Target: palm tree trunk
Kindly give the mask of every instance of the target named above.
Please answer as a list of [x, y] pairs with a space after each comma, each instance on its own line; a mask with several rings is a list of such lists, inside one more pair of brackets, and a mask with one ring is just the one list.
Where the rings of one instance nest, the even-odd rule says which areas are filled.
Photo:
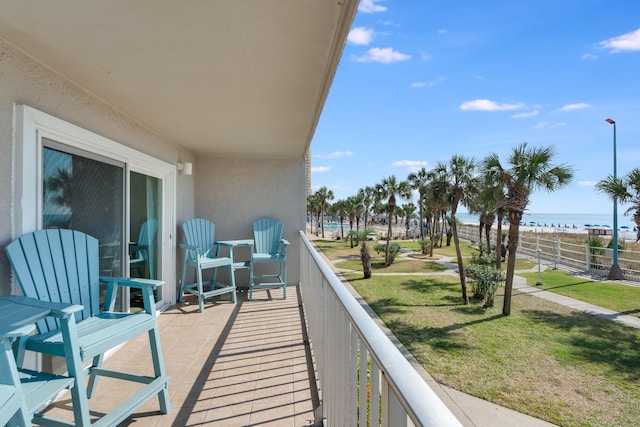
[[361, 241], [360, 247], [361, 261], [363, 266], [363, 270], [364, 278], [367, 279], [371, 278], [372, 273], [371, 262], [371, 258], [366, 242], [366, 238]]
[[[504, 211], [500, 208], [497, 212], [497, 216], [498, 222], [497, 226], [496, 249], [496, 268], [501, 270], [502, 254], [502, 227], [503, 215]], [[498, 254], [498, 248], [500, 248], [500, 252]]]
[[508, 238], [508, 254], [506, 276], [503, 307], [503, 315], [507, 316], [510, 315], [511, 307], [511, 300], [516, 258], [516, 250], [519, 238], [519, 228], [522, 217], [522, 211], [518, 210], [509, 210], [509, 222], [510, 222]]
[[392, 222], [393, 212], [390, 206], [388, 213], [388, 232], [386, 244], [385, 259], [385, 267], [387, 267], [390, 265], [389, 258], [389, 253], [390, 241], [392, 233]]
[[[487, 223], [485, 225], [485, 236], [487, 245], [487, 249], [486, 250], [488, 256], [491, 252], [490, 245], [490, 233], [492, 225], [493, 224]], [[497, 247], [496, 250], [497, 252]]]
[[455, 213], [453, 210], [451, 213], [451, 228], [453, 236], [454, 244], [456, 251], [457, 261], [460, 280], [461, 284], [463, 304], [468, 305], [469, 301], [467, 293], [466, 281], [464, 273], [464, 267], [463, 265], [459, 239], [457, 231], [457, 226], [455, 218]]

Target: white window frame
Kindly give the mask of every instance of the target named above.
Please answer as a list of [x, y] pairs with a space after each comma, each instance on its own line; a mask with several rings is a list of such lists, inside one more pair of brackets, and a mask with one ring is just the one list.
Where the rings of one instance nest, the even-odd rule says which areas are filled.
[[[175, 217], [175, 194], [177, 169], [175, 165], [168, 163], [38, 110], [22, 104], [16, 104], [14, 108], [15, 126], [16, 131], [15, 138], [14, 176], [13, 197], [15, 210], [12, 233], [14, 239], [26, 233], [42, 229], [42, 139], [46, 138], [89, 152], [120, 161], [125, 164], [126, 175], [133, 171], [156, 177], [163, 180], [163, 189], [162, 223], [157, 231], [162, 234], [164, 245], [162, 264], [164, 281], [168, 285], [163, 288], [163, 300], [170, 305], [176, 302], [175, 277], [176, 246], [174, 241]], [[127, 204], [125, 223], [125, 233], [129, 237], [129, 213]], [[128, 204], [129, 196], [129, 189], [127, 184], [125, 197]]]

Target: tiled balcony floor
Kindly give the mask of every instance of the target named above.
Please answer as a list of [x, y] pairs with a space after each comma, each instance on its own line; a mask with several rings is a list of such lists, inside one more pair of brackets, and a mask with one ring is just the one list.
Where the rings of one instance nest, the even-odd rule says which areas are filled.
[[[160, 416], [157, 399], [151, 400], [121, 425], [142, 426], [298, 426], [313, 425], [314, 390], [308, 369], [297, 289], [290, 285], [286, 300], [282, 300], [282, 290], [256, 291], [252, 302], [247, 302], [247, 292], [238, 292], [238, 303], [234, 306], [227, 295], [206, 300], [204, 313], [199, 313], [197, 301], [189, 295], [186, 302], [170, 308], [159, 316], [162, 344], [167, 372], [171, 377], [169, 385], [171, 413]], [[129, 342], [106, 361], [106, 366], [146, 373], [151, 373], [147, 335]], [[97, 396], [89, 400], [92, 413], [98, 416], [131, 394], [128, 383], [109, 379], [100, 379]], [[58, 417], [70, 418], [71, 397], [64, 395], [51, 409]]]

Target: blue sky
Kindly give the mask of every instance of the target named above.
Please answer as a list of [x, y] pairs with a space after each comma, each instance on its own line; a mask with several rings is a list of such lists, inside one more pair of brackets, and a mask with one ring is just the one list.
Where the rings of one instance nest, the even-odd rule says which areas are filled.
[[356, 194], [359, 188], [378, 183], [390, 174], [404, 180], [409, 173], [461, 154], [481, 160], [494, 151], [504, 160], [513, 147], [525, 141], [534, 146], [552, 146], [557, 150], [556, 162], [574, 167], [574, 183], [555, 193], [537, 192], [532, 195], [528, 211], [540, 213], [611, 213], [612, 201], [595, 191], [594, 184], [613, 172], [613, 126], [604, 121], [609, 117], [617, 122], [617, 171], [619, 176], [640, 165], [640, 0], [493, 0], [484, 2], [472, 0], [444, 1], [420, 0], [362, 0], [312, 143], [312, 191], [326, 185], [338, 200]]

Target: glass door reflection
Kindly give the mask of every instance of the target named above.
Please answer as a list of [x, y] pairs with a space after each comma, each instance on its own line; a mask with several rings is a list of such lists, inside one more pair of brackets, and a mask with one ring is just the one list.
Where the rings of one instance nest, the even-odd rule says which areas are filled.
[[[162, 279], [162, 234], [159, 229], [162, 223], [162, 180], [158, 178], [131, 171], [130, 176], [130, 230], [131, 240], [129, 246], [129, 268], [131, 277], [154, 279]], [[140, 293], [131, 292], [130, 301], [131, 309], [143, 306]], [[161, 286], [156, 292], [156, 303], [161, 302], [163, 298]]]

